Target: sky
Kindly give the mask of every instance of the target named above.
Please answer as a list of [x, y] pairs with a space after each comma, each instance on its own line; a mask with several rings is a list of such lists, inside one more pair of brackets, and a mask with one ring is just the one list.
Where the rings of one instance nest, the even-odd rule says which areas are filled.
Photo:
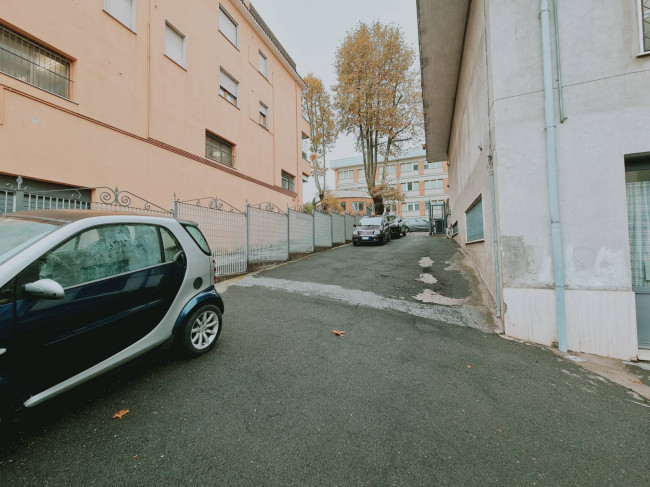
[[[303, 77], [311, 72], [322, 80], [329, 90], [336, 84], [336, 74], [334, 68], [335, 54], [347, 32], [353, 29], [360, 22], [377, 22], [398, 24], [404, 34], [406, 42], [418, 53], [418, 44], [416, 0], [328, 0], [324, 1], [308, 0], [251, 0], [252, 4], [296, 63], [298, 73]], [[327, 156], [327, 161], [358, 155], [353, 137], [341, 135], [334, 148]], [[303, 201], [311, 201], [315, 194], [315, 186], [311, 178], [304, 188]], [[328, 173], [328, 189], [334, 189], [334, 176], [331, 169]]]

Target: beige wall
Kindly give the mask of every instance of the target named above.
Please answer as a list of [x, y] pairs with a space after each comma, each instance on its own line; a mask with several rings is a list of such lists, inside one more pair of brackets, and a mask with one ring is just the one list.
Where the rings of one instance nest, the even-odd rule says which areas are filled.
[[[66, 100], [0, 73], [0, 172], [79, 186], [118, 186], [166, 206], [176, 192], [181, 199], [215, 195], [242, 209], [245, 202], [271, 201], [281, 207], [302, 202], [302, 174], [309, 174], [309, 164], [301, 157], [301, 132], [309, 134], [309, 126], [300, 114], [301, 80], [251, 26], [248, 19], [228, 0], [220, 2], [239, 25], [239, 48], [232, 45], [218, 30], [219, 2], [170, 0], [162, 1], [137, 0], [135, 34], [103, 11], [103, 0], [42, 2], [34, 0], [4, 0], [0, 16], [1, 23], [73, 59], [71, 100]], [[207, 130], [236, 145], [233, 168], [205, 159], [205, 134]], [[184, 69], [164, 55], [164, 35], [165, 19], [186, 36], [186, 64]], [[219, 71], [221, 66], [240, 82], [238, 108], [219, 96]], [[268, 130], [258, 124], [259, 100], [270, 108]], [[281, 189], [281, 171], [295, 176], [295, 193]], [[268, 80], [258, 72], [257, 58], [260, 48], [268, 60]]]

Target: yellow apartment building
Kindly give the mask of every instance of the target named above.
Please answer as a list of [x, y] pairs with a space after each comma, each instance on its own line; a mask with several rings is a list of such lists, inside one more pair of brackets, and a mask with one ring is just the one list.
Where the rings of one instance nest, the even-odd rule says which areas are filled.
[[310, 132], [308, 123], [301, 115], [302, 91], [306, 88], [293, 61], [248, 0], [93, 0], [75, 1], [3, 0], [0, 10], [0, 188], [11, 188], [19, 174], [31, 189], [119, 187], [169, 209], [175, 193], [180, 200], [209, 196], [218, 197], [243, 210], [245, 203], [270, 202], [282, 208], [302, 202], [302, 184], [310, 172], [305, 143]]
[[[428, 214], [428, 204], [440, 204], [447, 201], [449, 189], [448, 180], [448, 162], [430, 162], [426, 160], [426, 150], [415, 149], [407, 152], [398, 158], [389, 160], [386, 166], [387, 170], [386, 183], [400, 187], [405, 198], [404, 202], [391, 205], [390, 211], [406, 217], [424, 216]], [[372, 210], [372, 200], [368, 194], [362, 156], [332, 160], [329, 166], [334, 170], [336, 190], [334, 194], [345, 204], [345, 209], [354, 213], [370, 214]], [[380, 163], [375, 178], [379, 184], [382, 176], [383, 163]]]

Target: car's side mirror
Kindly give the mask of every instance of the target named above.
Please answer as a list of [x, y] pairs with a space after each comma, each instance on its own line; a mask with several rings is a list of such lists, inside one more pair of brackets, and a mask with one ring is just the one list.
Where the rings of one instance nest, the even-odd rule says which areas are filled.
[[353, 223], [353, 227], [356, 228], [357, 226], [356, 222], [354, 225]]
[[51, 279], [41, 279], [39, 280], [25, 285], [25, 292], [31, 296], [44, 299], [56, 300], [64, 298], [65, 294], [63, 287], [58, 283]]

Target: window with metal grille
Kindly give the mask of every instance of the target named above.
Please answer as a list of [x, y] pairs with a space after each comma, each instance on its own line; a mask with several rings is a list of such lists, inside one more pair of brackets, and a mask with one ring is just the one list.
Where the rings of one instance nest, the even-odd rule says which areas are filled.
[[650, 0], [639, 0], [641, 10], [640, 14], [641, 28], [641, 48], [643, 52], [650, 52]]
[[220, 6], [219, 9], [219, 30], [236, 48], [238, 45], [238, 25], [230, 15], [224, 8]]
[[0, 24], [0, 72], [65, 98], [70, 98], [70, 67], [71, 61], [51, 50], [28, 39]]
[[283, 171], [282, 172], [282, 187], [290, 191], [294, 191], [294, 183], [295, 179], [293, 175], [290, 174]]
[[261, 102], [259, 104], [259, 124], [266, 128], [268, 128], [268, 107]]
[[131, 30], [135, 32], [136, 6], [136, 0], [104, 0], [104, 9], [110, 16]]
[[484, 239], [484, 225], [483, 221], [482, 198], [480, 195], [479, 197], [465, 213], [467, 234], [466, 241], [469, 242], [479, 241]]
[[233, 165], [233, 145], [226, 141], [206, 131], [206, 158], [231, 166]]
[[220, 90], [219, 92], [221, 96], [234, 105], [238, 107], [238, 95], [239, 83], [222, 69], [220, 71]]

